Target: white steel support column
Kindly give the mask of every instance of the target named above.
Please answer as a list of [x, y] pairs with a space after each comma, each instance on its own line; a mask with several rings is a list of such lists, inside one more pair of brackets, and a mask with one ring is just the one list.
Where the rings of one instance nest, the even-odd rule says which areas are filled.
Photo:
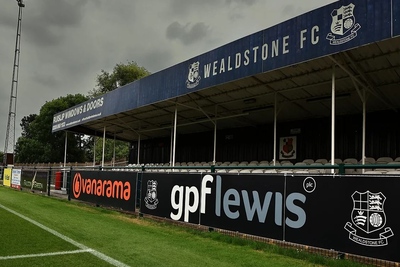
[[140, 156], [141, 142], [141, 137], [139, 134], [138, 139], [138, 147], [137, 160], [137, 164], [140, 164]]
[[217, 137], [217, 121], [215, 121], [214, 126], [214, 137], [213, 152], [213, 164], [215, 167], [216, 163], [216, 153]]
[[171, 127], [171, 131], [170, 146], [170, 161], [169, 159], [170, 166], [172, 166], [173, 158], [173, 141], [174, 133], [174, 129], [175, 128]]
[[274, 97], [274, 135], [273, 158], [273, 165], [276, 166], [276, 162], [277, 146], [277, 95], [275, 92]]
[[104, 127], [103, 134], [103, 139], [102, 154], [102, 158], [101, 167], [104, 167], [104, 163], [105, 151], [105, 141], [106, 131], [106, 127]]
[[93, 166], [95, 166], [96, 160], [96, 152], [95, 154], [96, 150], [96, 136], [94, 136], [93, 139]]
[[213, 164], [215, 167], [216, 163], [216, 154], [217, 138], [217, 119], [216, 121], [217, 115], [217, 105], [215, 108], [215, 112], [214, 129], [214, 139], [213, 156]]
[[66, 167], [67, 155], [67, 142], [68, 144], [67, 137], [67, 133], [69, 132], [65, 131], [65, 142], [64, 157], [64, 163], [63, 167], [65, 168]]
[[[366, 154], [365, 148], [366, 142], [366, 100], [367, 102], [366, 95], [366, 91], [367, 90], [363, 89], [363, 100], [362, 98], [363, 106], [363, 121], [362, 138], [362, 163], [364, 166], [365, 162]], [[362, 169], [362, 173], [364, 173], [365, 169]]]
[[[334, 164], [335, 160], [335, 90], [336, 92], [335, 83], [335, 64], [332, 68], [332, 96], [331, 115], [331, 164]], [[336, 171], [333, 169], [331, 169], [331, 173], [333, 173]]]
[[177, 120], [177, 106], [175, 109], [174, 121], [174, 125], [173, 130], [174, 130], [173, 139], [173, 145], [172, 150], [173, 148], [172, 159], [172, 167], [175, 167], [175, 161], [176, 145], [176, 136]]
[[112, 165], [114, 168], [115, 164], [115, 150], [116, 136], [114, 132], [114, 136], [113, 149], [113, 156]]
[[[363, 109], [363, 113], [362, 132], [362, 148], [361, 161], [363, 165], [365, 164], [366, 154], [365, 150], [366, 140], [366, 113], [367, 95], [367, 91], [365, 87], [364, 87], [362, 91], [360, 90], [359, 86], [354, 77], [352, 77], [352, 80], [358, 94], [361, 100]], [[365, 169], [361, 169], [362, 173], [364, 173]]]
[[66, 169], [67, 153], [67, 145], [68, 141], [67, 140], [67, 136], [68, 132], [66, 130], [65, 133], [65, 143], [64, 156], [63, 177], [64, 177], [63, 180], [63, 184], [62, 188], [65, 189], [67, 186], [67, 174]]

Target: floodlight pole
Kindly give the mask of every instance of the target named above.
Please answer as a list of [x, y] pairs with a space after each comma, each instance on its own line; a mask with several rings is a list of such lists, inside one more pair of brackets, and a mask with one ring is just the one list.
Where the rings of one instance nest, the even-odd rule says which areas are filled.
[[21, 36], [22, 14], [22, 9], [25, 5], [22, 0], [17, 0], [18, 7], [18, 13], [17, 30], [15, 48], [14, 61], [13, 66], [12, 81], [10, 98], [8, 118], [6, 133], [4, 152], [3, 159], [4, 167], [8, 164], [14, 164], [15, 133], [15, 128], [16, 110], [17, 94], [18, 82], [19, 66], [20, 48]]

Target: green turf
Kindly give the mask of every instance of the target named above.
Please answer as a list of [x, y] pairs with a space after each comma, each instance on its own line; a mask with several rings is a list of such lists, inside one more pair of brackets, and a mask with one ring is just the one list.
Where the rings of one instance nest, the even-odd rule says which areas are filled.
[[81, 254], [65, 255], [61, 255], [46, 257], [42, 257], [19, 259], [6, 260], [0, 261], [0, 267], [43, 267], [47, 266], [56, 267], [80, 267], [78, 266], [87, 267], [109, 267], [109, 264], [99, 259], [88, 253], [79, 253]]
[[[19, 192], [6, 188], [0, 187], [0, 204], [16, 211], [71, 238], [76, 241], [131, 266], [274, 266], [361, 266], [347, 261], [326, 259], [322, 257], [280, 249], [274, 246], [245, 241], [238, 242], [233, 238], [223, 236], [217, 233], [204, 233], [177, 227], [164, 223], [159, 223], [144, 219], [140, 219], [105, 209], [93, 207], [79, 203], [56, 199], [25, 192]], [[6, 265], [0, 262], [1, 266], [88, 266], [88, 259], [94, 259], [89, 253], [80, 253], [82, 254], [46, 257], [41, 259], [18, 260], [6, 261]], [[46, 243], [46, 238], [55, 237], [38, 230], [38, 235], [33, 237], [34, 242], [39, 244]], [[4, 217], [0, 217], [0, 224], [5, 225], [15, 215], [9, 214]], [[61, 246], [69, 247], [66, 251], [71, 249], [70, 244], [58, 240], [53, 243], [61, 242]], [[95, 266], [108, 266], [96, 258], [94, 262], [100, 262]], [[35, 227], [26, 222], [21, 228]], [[32, 251], [20, 251], [24, 254], [30, 254]], [[0, 215], [6, 214], [4, 210], [0, 209]], [[43, 263], [38, 265], [28, 264], [34, 262]], [[47, 252], [56, 250], [51, 246]], [[7, 255], [0, 250], [0, 256]], [[57, 259], [65, 259], [58, 264]], [[18, 239], [27, 234], [18, 236]]]
[[0, 255], [5, 256], [32, 254], [54, 252], [69, 250], [76, 250], [76, 247], [45, 231], [32, 224], [5, 210], [0, 208], [0, 221], [2, 226], [2, 230], [0, 234], [2, 245]]

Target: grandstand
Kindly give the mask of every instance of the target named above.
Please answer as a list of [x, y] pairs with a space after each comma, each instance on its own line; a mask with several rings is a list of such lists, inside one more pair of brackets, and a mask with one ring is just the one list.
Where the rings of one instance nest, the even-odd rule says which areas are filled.
[[[387, 0], [341, 0], [235, 41], [78, 105], [55, 115], [53, 121], [53, 131], [69, 131], [127, 141], [132, 143], [128, 168], [106, 169], [112, 172], [72, 172], [71, 189], [78, 200], [84, 194], [86, 200], [97, 201], [96, 192], [104, 192], [111, 176], [136, 175], [140, 213], [289, 242], [381, 259], [399, 263], [400, 259], [398, 252], [400, 221], [396, 206], [400, 167], [400, 126], [398, 113], [400, 106], [400, 2]], [[116, 188], [125, 195], [132, 188], [129, 177], [124, 177], [127, 187]], [[97, 191], [95, 177], [105, 177], [102, 190]]]
[[[347, 1], [313, 11], [260, 32], [251, 35], [157, 73], [60, 113], [54, 117], [53, 131], [65, 130], [125, 140], [133, 143], [129, 163], [168, 163], [198, 161], [212, 162], [266, 160], [284, 160], [279, 151], [280, 138], [295, 136], [296, 142], [296, 152], [294, 157], [288, 158], [293, 164], [308, 158], [316, 159], [355, 158], [359, 160], [369, 157], [400, 157], [399, 129], [397, 112], [400, 105], [399, 80], [399, 27], [397, 21], [397, 1], [390, 10], [388, 1], [377, 2], [373, 19], [369, 16], [363, 1], [353, 5], [356, 31], [353, 39], [341, 44], [332, 44], [332, 17], [324, 15], [322, 22], [319, 13], [339, 6], [348, 6]], [[198, 80], [191, 82], [192, 65], [199, 64], [195, 72], [198, 76]], [[337, 38], [345, 36], [337, 34]]]

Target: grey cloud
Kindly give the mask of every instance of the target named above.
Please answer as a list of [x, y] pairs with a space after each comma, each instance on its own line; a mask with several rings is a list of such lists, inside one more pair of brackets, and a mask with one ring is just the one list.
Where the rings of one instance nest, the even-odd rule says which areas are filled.
[[[310, 8], [308, 5], [312, 6], [313, 5], [319, 4], [321, 6], [325, 5], [327, 3], [321, 3], [320, 1], [316, 0], [311, 1], [311, 0], [309, 1], [303, 5], [292, 4], [288, 4], [284, 5], [281, 9], [281, 13], [283, 17], [287, 18], [291, 18], [307, 12]], [[333, 2], [334, 0], [330, 1]]]
[[298, 6], [297, 9], [294, 5], [288, 4], [289, 5], [285, 5], [282, 10], [282, 15], [286, 17], [290, 17], [294, 16], [294, 15], [299, 13], [300, 9]]
[[0, 16], [0, 24], [3, 28], [5, 26], [7, 27], [11, 27], [15, 29], [17, 24], [18, 8], [16, 4], [14, 8], [11, 8], [11, 6], [2, 7], [2, 8], [6, 8], [6, 10], [2, 16]]
[[43, 88], [47, 87], [54, 88], [57, 86], [59, 81], [52, 75], [46, 75], [42, 73], [38, 72], [34, 72], [34, 75], [30, 76], [32, 77], [32, 82], [36, 82], [38, 85], [43, 87]]
[[167, 38], [172, 40], [176, 39], [180, 41], [185, 45], [189, 45], [192, 44], [201, 39], [207, 34], [208, 30], [208, 26], [203, 23], [204, 22], [199, 22], [191, 26], [191, 24], [182, 25], [178, 22], [174, 21], [176, 22], [171, 23], [167, 28], [166, 33]]
[[167, 50], [156, 50], [156, 49], [151, 52], [144, 53], [143, 55], [136, 56], [137, 61], [136, 62], [143, 67], [145, 62], [146, 67], [149, 71], [153, 73], [159, 71], [164, 68], [168, 66], [170, 66], [174, 64], [172, 56]]
[[48, 0], [32, 3], [28, 3], [24, 9], [23, 26], [24, 35], [27, 36], [28, 41], [37, 44], [46, 46], [56, 44], [62, 41], [63, 37], [62, 33], [64, 28], [73, 27], [78, 27], [84, 16], [83, 8], [87, 1], [73, 0], [60, 0], [58, 1]]
[[258, 1], [256, 0], [226, 0], [226, 1], [228, 4], [235, 3], [248, 5], [252, 5]]
[[222, 2], [218, 0], [200, 0], [202, 1], [196, 0], [173, 0], [170, 7], [170, 11], [171, 10], [173, 14], [185, 14], [193, 12], [198, 12], [198, 11], [203, 9], [205, 5], [206, 6], [211, 5], [215, 6], [219, 4], [218, 2]]

